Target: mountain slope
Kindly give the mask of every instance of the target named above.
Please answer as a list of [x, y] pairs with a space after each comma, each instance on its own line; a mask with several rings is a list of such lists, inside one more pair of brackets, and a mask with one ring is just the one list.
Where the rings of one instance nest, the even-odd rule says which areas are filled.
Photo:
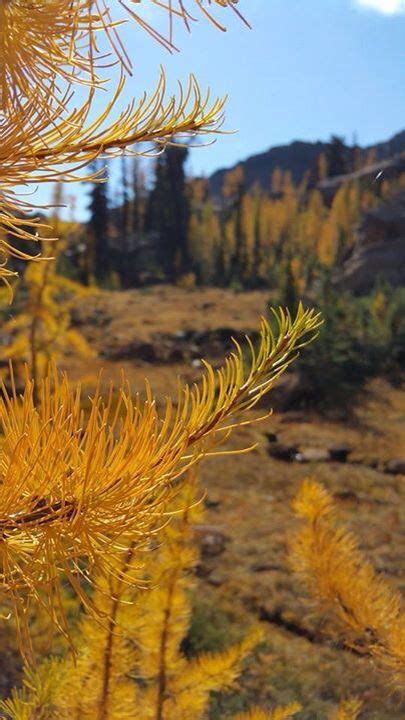
[[[245, 174], [246, 187], [250, 188], [256, 181], [265, 190], [270, 189], [271, 176], [274, 169], [278, 167], [283, 170], [291, 170], [293, 181], [297, 184], [308, 170], [315, 177], [318, 158], [320, 154], [328, 149], [329, 143], [320, 141], [316, 142], [294, 141], [290, 144], [273, 147], [264, 152], [251, 156], [237, 164], [242, 166]], [[387, 140], [361, 149], [364, 156], [374, 148], [377, 160], [387, 158], [405, 150], [405, 130], [398, 133]], [[211, 190], [215, 196], [219, 195], [222, 187], [225, 173], [234, 168], [223, 168], [212, 174], [209, 179]]]

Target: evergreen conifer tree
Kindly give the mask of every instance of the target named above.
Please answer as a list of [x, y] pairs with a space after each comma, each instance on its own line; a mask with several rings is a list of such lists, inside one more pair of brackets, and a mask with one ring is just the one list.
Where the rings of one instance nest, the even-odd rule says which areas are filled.
[[94, 275], [97, 281], [102, 282], [107, 278], [111, 268], [111, 256], [109, 244], [109, 219], [108, 196], [108, 183], [106, 174], [99, 162], [94, 163], [95, 173], [102, 173], [101, 178], [102, 182], [99, 181], [92, 183], [89, 206], [90, 214], [88, 225], [90, 240], [90, 244], [93, 250]]
[[155, 173], [154, 184], [149, 196], [146, 213], [146, 229], [149, 233], [155, 246], [157, 264], [163, 271], [166, 277], [173, 280], [179, 275], [189, 271], [191, 264], [188, 240], [188, 235], [190, 216], [190, 201], [185, 172], [185, 164], [189, 150], [185, 147], [168, 147], [165, 153], [158, 156], [155, 166]]

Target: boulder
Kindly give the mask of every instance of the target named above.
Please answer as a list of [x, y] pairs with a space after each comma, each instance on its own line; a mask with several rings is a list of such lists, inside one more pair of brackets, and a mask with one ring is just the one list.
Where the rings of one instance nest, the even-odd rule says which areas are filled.
[[341, 268], [334, 274], [333, 281], [335, 285], [358, 295], [368, 294], [378, 281], [385, 281], [395, 288], [405, 285], [405, 192], [401, 191], [391, 200], [382, 204], [366, 213], [358, 227], [356, 243], [345, 259]]
[[327, 449], [319, 448], [308, 448], [300, 451], [295, 455], [295, 459], [299, 462], [305, 463], [318, 462], [328, 462], [330, 459], [329, 451]]
[[209, 574], [207, 579], [208, 583], [214, 587], [219, 587], [223, 585], [224, 581], [223, 577], [217, 573], [213, 572]]
[[285, 572], [285, 568], [282, 564], [274, 563], [263, 563], [258, 562], [253, 564], [250, 568], [251, 572], [257, 573], [281, 571]]
[[365, 213], [357, 229], [357, 235], [359, 242], [363, 245], [370, 245], [401, 237], [405, 237], [405, 193], [401, 192], [389, 201], [385, 201], [376, 207], [369, 210]]
[[392, 459], [387, 462], [385, 466], [385, 472], [395, 475], [405, 475], [405, 457], [401, 457], [403, 458], [398, 458]]
[[346, 490], [342, 490], [334, 493], [334, 498], [341, 502], [345, 502], [359, 504], [360, 502], [360, 497], [353, 491], [349, 489]]
[[296, 457], [298, 453], [298, 449], [295, 445], [276, 442], [271, 442], [267, 450], [269, 455], [275, 459], [279, 460], [292, 462]]
[[344, 443], [338, 443], [329, 447], [329, 454], [332, 461], [345, 463], [347, 460], [349, 455], [352, 451], [352, 448], [348, 444]]
[[207, 578], [213, 571], [213, 567], [209, 566], [211, 565], [201, 562], [196, 565], [195, 569], [195, 573], [197, 577], [203, 578]]
[[194, 532], [200, 545], [202, 558], [207, 558], [219, 556], [225, 551], [227, 542], [231, 539], [217, 526], [212, 525], [200, 525], [194, 527]]
[[118, 345], [115, 347], [106, 348], [103, 352], [103, 356], [113, 360], [141, 360], [147, 362], [156, 362], [157, 358], [157, 354], [153, 342], [148, 342], [134, 340], [126, 344]]
[[206, 508], [211, 509], [216, 509], [220, 506], [221, 502], [219, 498], [210, 496], [209, 494], [204, 500], [204, 504]]
[[363, 295], [371, 292], [377, 281], [383, 281], [394, 287], [399, 287], [405, 285], [405, 233], [403, 237], [378, 242], [368, 245], [356, 244], [351, 255], [344, 263], [342, 269], [334, 278], [334, 284], [357, 295]]
[[169, 349], [169, 350], [166, 357], [166, 361], [169, 363], [179, 363], [183, 362], [186, 358], [184, 350], [180, 347], [176, 347]]

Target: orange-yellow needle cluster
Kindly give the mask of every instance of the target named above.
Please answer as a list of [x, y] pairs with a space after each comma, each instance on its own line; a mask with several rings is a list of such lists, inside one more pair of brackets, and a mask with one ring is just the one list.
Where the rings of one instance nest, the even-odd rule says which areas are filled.
[[391, 675], [397, 687], [405, 688], [405, 618], [401, 596], [382, 575], [378, 575], [359, 549], [356, 540], [346, 527], [336, 523], [336, 512], [332, 498], [322, 486], [315, 481], [307, 480], [303, 485], [294, 503], [295, 512], [305, 521], [291, 544], [291, 556], [293, 567], [300, 574], [322, 609], [330, 615], [332, 622], [331, 630], [337, 629], [347, 644], [361, 652], [367, 652]]
[[33, 384], [27, 381], [23, 396], [9, 395], [4, 389], [0, 404], [0, 429], [3, 436], [0, 451], [0, 578], [13, 603], [15, 614], [23, 630], [30, 597], [44, 603], [53, 621], [67, 634], [60, 594], [60, 578], [66, 578], [85, 604], [90, 605], [87, 597], [88, 569], [95, 565], [103, 572], [109, 572], [111, 559], [131, 542], [140, 548], [159, 525], [167, 498], [173, 491], [173, 482], [191, 466], [218, 446], [241, 421], [241, 413], [255, 405], [293, 360], [297, 350], [313, 338], [319, 323], [319, 316], [300, 307], [294, 320], [283, 310], [277, 311], [278, 334], [274, 335], [269, 323], [263, 319], [260, 346], [256, 352], [247, 338], [248, 361], [239, 345], [223, 367], [216, 371], [208, 364], [200, 385], [180, 387], [176, 405], [167, 399], [165, 410], [160, 414], [148, 387], [145, 400], [133, 399], [124, 386], [104, 404], [98, 392], [91, 398], [89, 414], [83, 413], [80, 390], [70, 390], [67, 378], [54, 373], [42, 383], [37, 406], [34, 401]]

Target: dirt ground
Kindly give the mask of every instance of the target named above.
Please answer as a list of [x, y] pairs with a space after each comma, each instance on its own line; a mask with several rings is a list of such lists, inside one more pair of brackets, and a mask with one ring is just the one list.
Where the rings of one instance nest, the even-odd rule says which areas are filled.
[[[225, 618], [230, 635], [260, 621], [267, 638], [248, 664], [241, 687], [226, 698], [214, 699], [211, 719], [225, 718], [252, 702], [269, 706], [298, 699], [304, 706], [303, 720], [324, 719], [339, 700], [356, 694], [365, 702], [362, 717], [372, 720], [395, 720], [404, 717], [405, 709], [397, 697], [388, 695], [385, 681], [367, 660], [323, 637], [321, 620], [314, 615], [301, 587], [289, 569], [286, 556], [286, 544], [295, 526], [290, 502], [303, 479], [309, 475], [321, 481], [334, 495], [343, 519], [356, 534], [363, 549], [378, 571], [383, 572], [397, 588], [404, 590], [404, 514], [404, 476], [385, 473], [385, 462], [405, 454], [405, 392], [383, 379], [372, 380], [348, 420], [339, 422], [310, 410], [276, 414], [261, 423], [242, 428], [233, 435], [228, 448], [245, 447], [258, 443], [257, 448], [248, 454], [207, 459], [201, 467], [201, 483], [207, 494], [206, 524], [225, 541], [218, 551], [206, 551], [201, 560], [195, 604], [200, 626], [194, 629], [204, 646], [204, 631], [221, 640], [221, 618]], [[259, 316], [266, 311], [267, 292], [235, 293], [223, 290], [188, 290], [164, 287], [121, 292], [97, 292], [75, 309], [74, 320], [97, 354], [92, 362], [68, 359], [70, 373], [90, 388], [99, 369], [104, 368], [104, 382], [117, 381], [123, 367], [134, 389], [141, 389], [147, 376], [158, 397], [174, 394], [178, 375], [190, 382], [201, 374], [198, 358], [162, 362], [131, 356], [131, 343], [159, 343], [159, 333], [170, 334], [181, 341], [185, 333], [223, 328], [247, 332], [257, 329]], [[275, 434], [280, 442], [303, 448], [324, 449], [340, 441], [348, 444], [352, 450], [346, 463], [321, 461], [304, 463], [273, 459], [270, 454], [269, 432]], [[117, 361], [109, 350], [120, 346], [127, 349]]]

